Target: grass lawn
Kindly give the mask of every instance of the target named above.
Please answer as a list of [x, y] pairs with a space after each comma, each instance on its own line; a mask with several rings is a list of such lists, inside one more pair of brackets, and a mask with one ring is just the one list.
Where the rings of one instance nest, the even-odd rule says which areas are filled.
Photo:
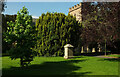
[[62, 57], [36, 57], [35, 56], [34, 61], [32, 61], [30, 65], [26, 68], [20, 68], [19, 61], [19, 59], [15, 60], [12, 60], [8, 57], [2, 57], [2, 71], [3, 75], [118, 75], [118, 64], [119, 66], [118, 62], [120, 62], [120, 60], [114, 59], [108, 59], [95, 57], [81, 56], [76, 56], [75, 58], [71, 59], [65, 59]]
[[109, 57], [120, 57], [120, 54], [112, 54], [110, 55], [106, 55]]

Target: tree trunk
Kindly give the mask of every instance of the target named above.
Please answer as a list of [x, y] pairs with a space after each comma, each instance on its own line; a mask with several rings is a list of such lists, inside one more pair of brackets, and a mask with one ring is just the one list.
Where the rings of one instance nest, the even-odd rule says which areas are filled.
[[106, 38], [105, 40], [105, 57], [106, 55]]
[[24, 67], [23, 60], [23, 58], [20, 58], [20, 66], [23, 67]]

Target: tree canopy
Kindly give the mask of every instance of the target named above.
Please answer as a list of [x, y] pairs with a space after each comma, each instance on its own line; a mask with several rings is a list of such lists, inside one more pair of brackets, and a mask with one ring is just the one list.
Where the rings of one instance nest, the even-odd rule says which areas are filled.
[[83, 20], [82, 24], [83, 24], [85, 28], [84, 28], [81, 36], [85, 42], [86, 43], [94, 42], [103, 43], [106, 41], [107, 45], [108, 45], [115, 48], [116, 47], [114, 43], [119, 39], [120, 39], [119, 35], [120, 31], [119, 31], [120, 29], [119, 24], [119, 20], [118, 16], [119, 18], [120, 6], [120, 2], [98, 2], [95, 4], [91, 4], [91, 2], [87, 3], [83, 3], [83, 8], [82, 12]]
[[1, 6], [0, 11], [3, 12], [5, 11], [6, 5], [5, 0], [1, 0], [0, 3], [0, 8]]
[[36, 50], [39, 54], [39, 55], [46, 56], [50, 56], [54, 55], [58, 56], [63, 55], [64, 51], [64, 45], [69, 43], [75, 46], [76, 47], [78, 46], [79, 40], [80, 39], [79, 36], [81, 32], [79, 30], [80, 26], [81, 28], [80, 22], [79, 24], [77, 20], [76, 22], [76, 18], [70, 15], [66, 16], [65, 14], [61, 13], [49, 13], [47, 12], [46, 14], [42, 14], [36, 22], [36, 28], [38, 31], [37, 37], [38, 36], [41, 38], [37, 41]]
[[11, 21], [6, 23], [10, 26], [7, 27], [7, 31], [5, 33], [5, 37], [4, 39], [7, 43], [12, 44], [12, 48], [8, 51], [9, 54], [11, 59], [21, 58], [20, 59], [20, 64], [22, 67], [26, 65], [29, 65], [27, 64], [31, 62], [29, 61], [32, 61], [35, 54], [35, 53], [32, 49], [36, 43], [36, 41], [37, 37], [35, 37], [36, 33], [35, 27], [32, 22], [32, 17], [27, 10], [27, 8], [23, 7], [24, 8], [20, 10], [20, 13], [18, 10], [17, 15], [15, 22]]

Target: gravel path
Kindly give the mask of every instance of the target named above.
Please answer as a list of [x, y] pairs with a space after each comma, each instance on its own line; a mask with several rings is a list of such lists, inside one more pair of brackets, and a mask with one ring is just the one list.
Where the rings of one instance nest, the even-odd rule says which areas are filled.
[[120, 58], [116, 57], [110, 57], [102, 55], [100, 56], [94, 56], [96, 57], [105, 58], [109, 58], [120, 59]]

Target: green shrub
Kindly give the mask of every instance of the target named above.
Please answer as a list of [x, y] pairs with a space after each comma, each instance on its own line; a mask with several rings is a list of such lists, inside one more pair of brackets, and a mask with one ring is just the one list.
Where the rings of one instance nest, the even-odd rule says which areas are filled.
[[70, 15], [66, 16], [65, 14], [61, 13], [45, 13], [47, 14], [42, 14], [36, 22], [36, 28], [38, 31], [38, 32], [37, 36], [41, 38], [38, 41], [37, 39], [37, 44], [35, 48], [35, 50], [40, 54], [38, 55], [45, 56], [50, 56], [54, 55], [59, 56], [63, 55], [64, 51], [64, 45], [69, 43], [76, 47], [78, 46], [79, 41], [80, 37], [79, 39], [80, 32], [79, 30], [81, 26], [80, 23], [79, 24], [77, 20], [76, 22], [76, 18]]

